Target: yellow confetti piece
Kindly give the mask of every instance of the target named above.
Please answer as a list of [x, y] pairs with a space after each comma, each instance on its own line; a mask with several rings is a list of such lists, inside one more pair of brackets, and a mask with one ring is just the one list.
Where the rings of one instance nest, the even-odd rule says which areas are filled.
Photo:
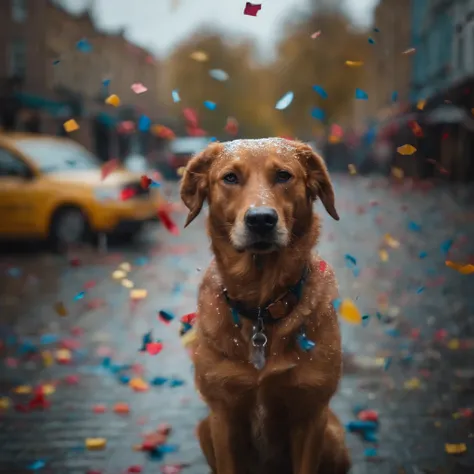
[[467, 451], [467, 447], [465, 443], [454, 444], [446, 443], [445, 445], [445, 449], [446, 453], [451, 454], [459, 454], [463, 453]]
[[58, 315], [62, 317], [67, 316], [68, 313], [66, 308], [63, 302], [57, 302], [54, 307], [55, 310]]
[[69, 133], [77, 130], [80, 128], [78, 124], [74, 119], [70, 119], [63, 124], [65, 131]]
[[393, 167], [391, 170], [391, 174], [396, 178], [401, 179], [404, 177], [404, 172], [401, 168]]
[[184, 167], [179, 167], [177, 170], [178, 177], [179, 176], [183, 176], [185, 172], [186, 168], [186, 167], [182, 166]]
[[105, 101], [106, 104], [111, 105], [115, 107], [117, 107], [119, 106], [121, 102], [119, 97], [117, 95], [113, 94], [109, 96]]
[[123, 286], [130, 289], [134, 287], [134, 283], [131, 280], [127, 279], [123, 279], [121, 282], [122, 286]]
[[358, 309], [352, 300], [348, 299], [344, 299], [341, 304], [339, 311], [340, 317], [350, 324], [359, 324], [363, 321], [360, 313]]
[[389, 234], [386, 234], [384, 237], [385, 241], [389, 247], [394, 248], [398, 248], [400, 247], [400, 243], [396, 240]]
[[56, 360], [69, 360], [72, 358], [72, 354], [70, 350], [68, 349], [58, 349], [55, 354]]
[[356, 175], [357, 173], [357, 171], [355, 165], [351, 164], [348, 164], [348, 170], [351, 175]]
[[417, 378], [415, 377], [411, 379], [405, 381], [404, 385], [405, 389], [409, 390], [413, 390], [420, 389], [421, 387], [421, 381]]
[[54, 385], [50, 384], [46, 384], [42, 385], [42, 390], [44, 395], [49, 395], [53, 394], [56, 390], [56, 388]]
[[196, 332], [194, 328], [192, 329], [191, 329], [187, 332], [181, 337], [181, 341], [184, 347], [187, 347], [195, 341], [196, 337]]
[[117, 270], [112, 273], [112, 278], [116, 280], [121, 280], [125, 278], [127, 273], [121, 270]]
[[87, 438], [85, 441], [85, 445], [87, 449], [92, 450], [100, 450], [105, 448], [108, 441], [104, 438]]
[[54, 359], [50, 351], [43, 351], [41, 354], [44, 366], [47, 367], [53, 365], [54, 361]]
[[139, 378], [134, 378], [130, 380], [129, 385], [133, 390], [138, 391], [147, 391], [149, 387], [148, 385], [143, 379]]
[[406, 55], [410, 55], [415, 53], [416, 51], [416, 49], [412, 47], [413, 48], [409, 48], [402, 52], [402, 54]]
[[27, 385], [22, 385], [17, 387], [16, 387], [13, 389], [14, 393], [21, 394], [30, 394], [32, 391], [32, 387]]
[[145, 289], [133, 289], [132, 291], [131, 289], [130, 295], [131, 299], [135, 300], [139, 300], [144, 299], [147, 297], [147, 290]]
[[126, 272], [130, 272], [131, 271], [131, 267], [130, 263], [126, 262], [124, 262], [119, 265], [119, 269], [120, 269]]
[[190, 56], [190, 58], [199, 62], [204, 62], [208, 60], [208, 54], [202, 51], [194, 51]]
[[450, 261], [446, 261], [445, 263], [448, 267], [452, 268], [462, 274], [465, 275], [474, 273], [474, 265], [470, 264], [461, 264]]
[[456, 350], [460, 348], [460, 341], [457, 339], [452, 339], [447, 343], [447, 347], [452, 350]]
[[0, 397], [0, 409], [4, 410], [9, 408], [10, 406], [10, 399], [6, 397]]
[[359, 67], [363, 65], [364, 64], [363, 61], [352, 61], [349, 60], [345, 61], [345, 63], [347, 66], [354, 67]]
[[388, 252], [384, 249], [383, 249], [379, 251], [379, 257], [382, 262], [387, 262], [389, 260], [389, 256]]
[[426, 100], [422, 100], [418, 101], [417, 105], [417, 109], [422, 110], [423, 110], [426, 104]]
[[417, 149], [411, 145], [407, 144], [404, 145], [397, 148], [397, 152], [402, 155], [407, 156], [407, 155], [411, 155], [417, 151]]

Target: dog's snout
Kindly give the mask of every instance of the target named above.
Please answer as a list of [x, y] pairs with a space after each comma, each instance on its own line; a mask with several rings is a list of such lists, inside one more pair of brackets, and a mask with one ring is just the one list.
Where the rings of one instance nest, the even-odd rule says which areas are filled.
[[271, 232], [275, 228], [278, 221], [278, 215], [275, 209], [267, 207], [255, 207], [248, 209], [244, 217], [247, 228], [253, 232], [260, 234]]

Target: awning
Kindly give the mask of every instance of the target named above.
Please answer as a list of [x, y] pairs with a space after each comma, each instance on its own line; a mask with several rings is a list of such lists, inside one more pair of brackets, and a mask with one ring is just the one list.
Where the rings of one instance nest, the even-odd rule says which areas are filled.
[[438, 107], [433, 110], [426, 113], [425, 118], [426, 123], [431, 124], [457, 124], [462, 125], [471, 131], [474, 130], [474, 119], [465, 109], [451, 104], [446, 104]]
[[16, 97], [20, 100], [21, 104], [25, 107], [38, 110], [43, 110], [53, 115], [64, 115], [65, 111], [70, 108], [68, 102], [60, 102], [49, 99], [31, 94], [24, 93], [16, 93]]

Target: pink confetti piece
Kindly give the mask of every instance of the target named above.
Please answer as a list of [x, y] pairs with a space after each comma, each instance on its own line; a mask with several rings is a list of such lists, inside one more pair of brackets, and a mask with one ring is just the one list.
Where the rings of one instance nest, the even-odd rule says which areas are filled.
[[321, 31], [319, 30], [315, 32], [311, 35], [311, 39], [315, 39], [319, 37], [321, 35]]
[[141, 94], [147, 91], [148, 89], [141, 83], [133, 83], [131, 87], [132, 91], [137, 94]]

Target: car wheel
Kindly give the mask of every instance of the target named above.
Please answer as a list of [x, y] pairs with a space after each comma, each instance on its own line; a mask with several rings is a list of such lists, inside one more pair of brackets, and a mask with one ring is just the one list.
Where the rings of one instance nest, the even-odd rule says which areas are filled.
[[57, 250], [66, 250], [68, 246], [83, 242], [88, 234], [89, 228], [87, 218], [83, 212], [79, 208], [73, 207], [68, 207], [66, 208], [62, 208], [56, 211], [52, 220], [49, 235], [49, 239], [53, 246]]

